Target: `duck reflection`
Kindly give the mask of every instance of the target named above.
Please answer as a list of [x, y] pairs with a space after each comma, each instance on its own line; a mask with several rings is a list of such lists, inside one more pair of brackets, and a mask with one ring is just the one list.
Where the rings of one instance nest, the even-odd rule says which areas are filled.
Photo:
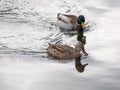
[[81, 57], [77, 57], [79, 58], [75, 58], [75, 67], [77, 71], [81, 73], [84, 72], [85, 68], [88, 64], [89, 63], [83, 64], [81, 62]]

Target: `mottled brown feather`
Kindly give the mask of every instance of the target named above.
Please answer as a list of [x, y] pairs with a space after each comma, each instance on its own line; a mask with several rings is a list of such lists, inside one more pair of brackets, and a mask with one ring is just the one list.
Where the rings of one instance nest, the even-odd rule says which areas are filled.
[[71, 47], [67, 45], [63, 45], [53, 44], [49, 44], [48, 48], [47, 49], [47, 53], [52, 56], [56, 58], [63, 59], [70, 59], [74, 58], [81, 57], [81, 55], [80, 51], [83, 51], [80, 45], [78, 44], [74, 47], [76, 48]]

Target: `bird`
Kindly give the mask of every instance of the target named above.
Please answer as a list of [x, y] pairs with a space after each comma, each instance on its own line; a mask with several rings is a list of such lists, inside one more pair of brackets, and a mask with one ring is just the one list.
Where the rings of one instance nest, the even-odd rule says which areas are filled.
[[83, 15], [79, 15], [78, 17], [75, 15], [71, 15], [59, 13], [57, 15], [57, 24], [61, 29], [68, 30], [72, 30], [72, 31], [76, 30], [76, 29], [79, 23], [80, 24], [84, 27], [83, 28], [85, 27], [85, 22], [84, 24], [85, 20], [85, 19]]
[[77, 58], [82, 56], [82, 53], [79, 51], [82, 51], [86, 56], [87, 54], [83, 46], [79, 41], [75, 46], [75, 48], [72, 47], [64, 44], [53, 44], [49, 43], [49, 45], [47, 49], [46, 49], [48, 54], [55, 58], [60, 59], [70, 59]]

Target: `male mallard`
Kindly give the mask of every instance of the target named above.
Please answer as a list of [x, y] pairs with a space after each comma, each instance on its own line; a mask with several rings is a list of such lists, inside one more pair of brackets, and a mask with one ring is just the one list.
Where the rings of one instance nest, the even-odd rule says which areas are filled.
[[85, 50], [83, 45], [79, 42], [78, 42], [76, 46], [75, 44], [75, 48], [71, 47], [67, 45], [63, 45], [53, 44], [49, 44], [48, 48], [47, 49], [47, 53], [52, 56], [59, 59], [71, 59], [81, 57], [81, 55], [80, 51], [82, 51], [86, 56], [87, 54]]
[[76, 30], [78, 24], [81, 24], [84, 30], [85, 26], [85, 19], [83, 15], [81, 15], [78, 17], [74, 15], [69, 15], [58, 13], [57, 18], [58, 20], [57, 25], [61, 28], [67, 30]]

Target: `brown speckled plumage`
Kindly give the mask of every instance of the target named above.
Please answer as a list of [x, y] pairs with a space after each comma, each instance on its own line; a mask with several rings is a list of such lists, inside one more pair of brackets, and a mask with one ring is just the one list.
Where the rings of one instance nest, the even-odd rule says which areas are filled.
[[67, 45], [63, 45], [53, 44], [49, 44], [49, 47], [47, 49], [47, 53], [52, 56], [56, 58], [63, 59], [71, 59], [81, 57], [81, 55], [80, 51], [83, 51], [81, 47], [81, 44], [78, 43], [75, 47], [76, 48], [71, 47]]

